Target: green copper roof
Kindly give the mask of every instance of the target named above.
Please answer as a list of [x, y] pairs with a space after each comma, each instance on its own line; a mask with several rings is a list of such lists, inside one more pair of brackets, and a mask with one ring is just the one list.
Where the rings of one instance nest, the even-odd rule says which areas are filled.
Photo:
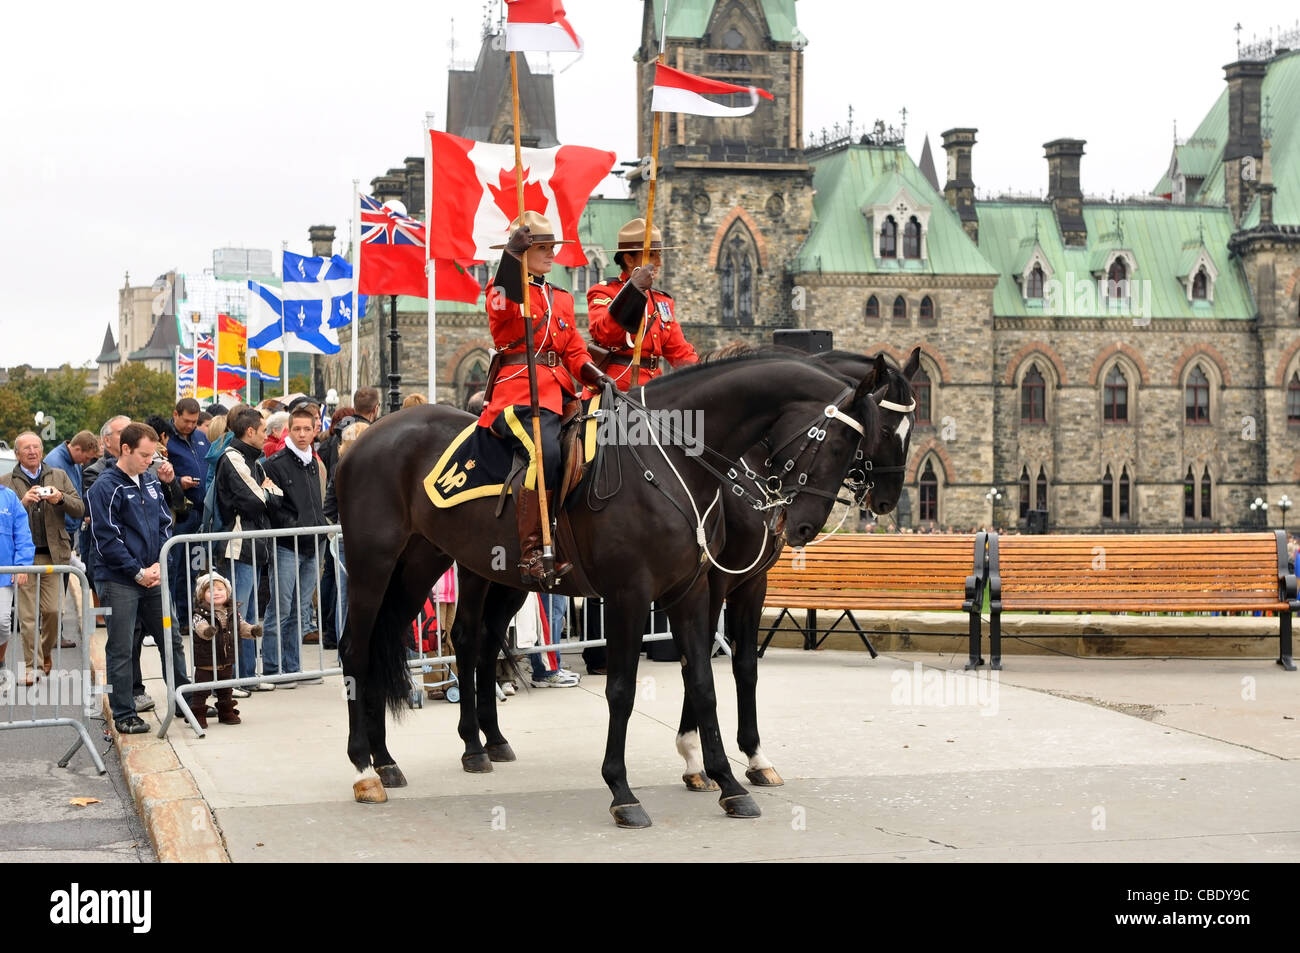
[[[1186, 196], [1187, 201], [1202, 204], [1220, 204], [1222, 200], [1221, 181], [1219, 203], [1205, 199], [1205, 193], [1211, 182], [1211, 175], [1218, 167], [1227, 136], [1228, 93], [1225, 86], [1213, 107], [1188, 140], [1174, 149], [1179, 168], [1187, 175], [1204, 177], [1200, 193]], [[1172, 181], [1167, 171], [1153, 191], [1154, 195], [1163, 195], [1172, 192]]]
[[[716, 4], [714, 0], [669, 0], [666, 33], [668, 37], [698, 39], [705, 35]], [[776, 42], [791, 42], [796, 28], [795, 0], [759, 0], [772, 40]], [[653, 0], [653, 24], [654, 36], [658, 38], [663, 16], [663, 0]]]
[[[1275, 191], [1273, 199], [1273, 223], [1292, 225], [1300, 224], [1300, 49], [1274, 59], [1270, 64], [1262, 85], [1262, 94], [1271, 127], [1270, 160]], [[1243, 219], [1242, 228], [1252, 228], [1259, 224], [1259, 210], [1257, 197]]]
[[[1129, 312], [1133, 317], [1252, 319], [1256, 309], [1238, 264], [1228, 258], [1227, 242], [1234, 229], [1227, 209], [1190, 206], [1084, 204], [1083, 214], [1089, 238], [1087, 246], [1065, 247], [1051, 206], [1043, 202], [977, 202], [980, 249], [1002, 274], [993, 294], [995, 316], [1035, 316], [1052, 313], [1062, 317], [1111, 316], [1115, 314], [1097, 294], [1097, 274], [1115, 251], [1127, 251], [1136, 262]], [[1037, 240], [1050, 267], [1049, 290], [1058, 286], [1062, 292], [1059, 310], [1024, 301], [1018, 280], [1028, 259], [1024, 246], [1026, 235], [1031, 243], [1037, 227]], [[1183, 281], [1190, 262], [1203, 245], [1219, 274], [1212, 290], [1213, 302], [1189, 303]]]
[[[958, 218], [940, 193], [934, 190], [902, 147], [853, 145], [813, 159], [815, 199], [812, 230], [791, 267], [795, 272], [877, 273], [913, 272], [939, 274], [995, 274], [995, 270], [966, 235]], [[922, 260], [889, 259], [878, 262], [874, 257], [871, 227], [863, 213], [864, 207], [890, 202], [902, 187], [920, 204], [931, 209], [926, 236], [927, 258]]]

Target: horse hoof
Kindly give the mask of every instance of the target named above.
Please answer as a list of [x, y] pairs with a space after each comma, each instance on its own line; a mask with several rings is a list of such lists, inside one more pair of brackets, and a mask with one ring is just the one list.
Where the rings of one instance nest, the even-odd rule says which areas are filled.
[[388, 764], [390, 765], [378, 766], [375, 769], [384, 788], [394, 788], [407, 786], [407, 781], [404, 775], [400, 769], [396, 764]]
[[383, 785], [378, 777], [365, 777], [354, 782], [354, 798], [358, 803], [369, 804], [383, 804], [388, 800]]
[[709, 792], [719, 790], [719, 786], [713, 781], [703, 772], [692, 774], [684, 774], [682, 778], [688, 790], [695, 792]]
[[489, 757], [486, 753], [479, 753], [477, 754], [467, 754], [462, 756], [462, 765], [465, 772], [470, 773], [491, 773], [493, 769], [491, 761]]
[[746, 771], [746, 778], [753, 784], [757, 786], [783, 786], [784, 782], [778, 773], [771, 767], [757, 769], [750, 769]]
[[643, 829], [651, 826], [651, 821], [648, 814], [638, 802], [624, 805], [611, 805], [610, 812], [614, 818], [618, 827], [624, 829]]
[[508, 742], [504, 742], [496, 745], [487, 745], [485, 749], [490, 761], [495, 762], [513, 762], [517, 760], [516, 756]]
[[756, 818], [762, 815], [757, 804], [749, 794], [743, 794], [720, 798], [719, 802], [727, 815], [731, 817], [746, 818]]

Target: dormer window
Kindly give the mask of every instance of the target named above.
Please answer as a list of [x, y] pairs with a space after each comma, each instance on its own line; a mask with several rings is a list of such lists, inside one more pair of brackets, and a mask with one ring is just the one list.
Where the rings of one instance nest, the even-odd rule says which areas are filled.
[[905, 226], [903, 244], [903, 258], [908, 259], [921, 259], [921, 226], [916, 217], [912, 216], [907, 221]]
[[1040, 300], [1044, 297], [1044, 285], [1045, 277], [1041, 265], [1035, 262], [1026, 280], [1026, 298]]
[[893, 216], [886, 216], [880, 234], [880, 258], [896, 258], [897, 226]]
[[1195, 302], [1196, 300], [1205, 301], [1208, 297], [1208, 288], [1209, 282], [1206, 270], [1203, 268], [1198, 269], [1193, 279], [1192, 286], [1192, 298]]
[[1128, 268], [1123, 258], [1116, 258], [1111, 264], [1107, 273], [1106, 291], [1108, 300], [1115, 301], [1123, 301], [1129, 298], [1128, 284]]

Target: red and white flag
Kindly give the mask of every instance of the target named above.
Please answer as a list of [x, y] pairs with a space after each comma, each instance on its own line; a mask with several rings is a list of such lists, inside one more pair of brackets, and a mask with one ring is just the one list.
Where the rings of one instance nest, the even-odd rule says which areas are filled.
[[[438, 131], [430, 131], [432, 154], [431, 203], [429, 217], [429, 253], [432, 258], [464, 262], [496, 260], [501, 252], [490, 247], [504, 244], [518, 212], [513, 145], [481, 143]], [[573, 268], [588, 262], [578, 240], [578, 222], [592, 193], [615, 163], [616, 153], [579, 146], [559, 146], [551, 149], [522, 149], [525, 208], [542, 214], [552, 223], [557, 239], [575, 241], [558, 247], [555, 262]]]
[[[755, 110], [760, 96], [770, 100], [774, 98], [770, 92], [754, 86], [742, 86], [702, 77], [657, 63], [652, 96], [651, 111], [684, 113], [697, 115], [719, 117], [735, 117], [749, 115]], [[727, 94], [732, 93], [748, 93], [752, 99], [749, 107], [728, 107], [704, 98], [704, 94]]]
[[506, 47], [507, 51], [582, 52], [582, 42], [565, 17], [565, 12], [560, 0], [507, 0]]

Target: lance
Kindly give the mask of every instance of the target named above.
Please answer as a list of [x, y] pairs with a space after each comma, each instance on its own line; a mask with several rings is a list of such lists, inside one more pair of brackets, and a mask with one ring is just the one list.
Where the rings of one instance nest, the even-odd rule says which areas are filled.
[[[520, 260], [522, 291], [521, 315], [524, 323], [525, 352], [532, 420], [532, 435], [536, 461], [536, 477], [543, 546], [543, 567], [545, 574], [553, 572], [554, 560], [545, 482], [545, 471], [540, 426], [539, 399], [534, 344], [530, 283], [525, 251]], [[517, 53], [512, 51], [510, 55], [515, 165], [518, 219], [522, 227], [525, 209], [520, 130], [520, 116], [517, 71]]]
[[[649, 263], [648, 258], [652, 243], [652, 232], [657, 180], [658, 154], [662, 112], [653, 111], [652, 144], [650, 157], [647, 205], [641, 267], [646, 267]], [[643, 309], [638, 331], [635, 339], [631, 365], [630, 389], [639, 385], [640, 356], [647, 324], [647, 309]], [[664, 0], [660, 36], [660, 47], [655, 66], [664, 63], [666, 39], [667, 0]], [[647, 302], [653, 301], [652, 288], [647, 291]]]

